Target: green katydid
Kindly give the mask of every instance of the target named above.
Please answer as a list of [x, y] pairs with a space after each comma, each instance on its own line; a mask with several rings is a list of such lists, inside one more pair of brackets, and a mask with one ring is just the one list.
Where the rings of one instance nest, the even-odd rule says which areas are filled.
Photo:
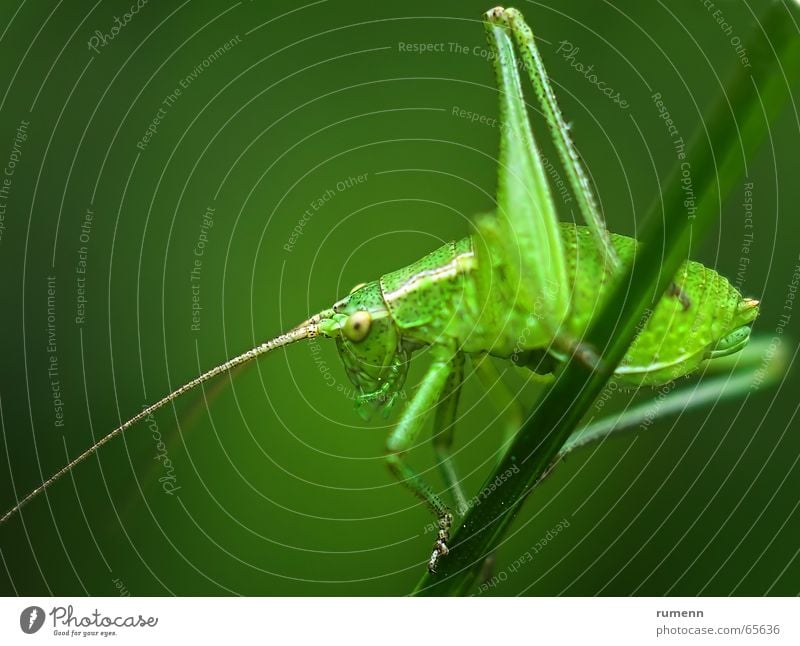
[[[431, 486], [410, 466], [404, 456], [414, 444], [430, 412], [434, 411], [434, 441], [441, 473], [459, 508], [467, 503], [449, 452], [466, 357], [475, 361], [477, 375], [496, 381], [486, 355], [503, 358], [545, 375], [574, 353], [594, 369], [603, 369], [602, 358], [580, 341], [596, 309], [600, 306], [620, 268], [633, 259], [636, 240], [608, 233], [545, 71], [531, 32], [518, 10], [497, 8], [485, 13], [484, 22], [497, 78], [502, 123], [496, 213], [477, 216], [473, 235], [445, 245], [411, 265], [354, 288], [349, 295], [290, 330], [198, 376], [126, 421], [45, 481], [0, 518], [1, 523], [116, 436], [191, 389], [261, 355], [300, 340], [321, 336], [334, 338], [348, 376], [358, 390], [357, 407], [365, 414], [381, 409], [387, 415], [403, 387], [411, 354], [427, 346], [433, 361], [388, 439], [386, 460], [393, 473], [430, 507], [437, 519], [438, 534], [427, 566], [432, 573], [447, 550], [453, 516]], [[635, 340], [613, 377], [632, 385], [660, 385], [694, 371], [705, 362], [737, 352], [746, 346], [759, 303], [743, 297], [724, 277], [698, 263], [687, 261]], [[586, 226], [560, 223], [527, 114], [520, 77], [521, 68], [530, 79]]]

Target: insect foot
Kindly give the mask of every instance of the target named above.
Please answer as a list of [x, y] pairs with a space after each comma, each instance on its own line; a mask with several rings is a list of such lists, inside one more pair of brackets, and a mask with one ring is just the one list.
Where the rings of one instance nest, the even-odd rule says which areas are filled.
[[506, 23], [506, 11], [504, 7], [500, 6], [496, 6], [485, 13], [486, 19], [492, 22], [501, 23]]
[[438, 562], [440, 558], [449, 554], [449, 550], [447, 544], [449, 540], [449, 532], [454, 517], [448, 512], [438, 518], [439, 529], [438, 536], [428, 564], [428, 569], [431, 574], [435, 574], [437, 568]]

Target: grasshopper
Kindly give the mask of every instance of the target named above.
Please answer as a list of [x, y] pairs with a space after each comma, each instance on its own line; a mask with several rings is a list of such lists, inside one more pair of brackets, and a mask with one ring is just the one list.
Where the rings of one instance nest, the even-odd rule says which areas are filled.
[[[602, 358], [581, 340], [593, 314], [603, 302], [621, 268], [632, 261], [637, 244], [635, 239], [609, 233], [547, 76], [531, 30], [518, 10], [496, 7], [483, 16], [499, 91], [500, 145], [496, 212], [475, 217], [473, 234], [443, 246], [410, 265], [354, 288], [349, 294], [292, 329], [196, 377], [124, 422], [24, 497], [0, 519], [1, 524], [106, 443], [189, 390], [262, 355], [295, 342], [320, 336], [334, 339], [348, 377], [358, 391], [356, 406], [366, 417], [379, 410], [388, 415], [404, 384], [412, 354], [427, 347], [432, 363], [387, 440], [386, 460], [390, 469], [435, 515], [438, 534], [427, 564], [432, 573], [446, 554], [453, 517], [447, 505], [405, 459], [430, 414], [434, 412], [434, 442], [439, 468], [459, 510], [467, 504], [450, 452], [466, 357], [474, 361], [478, 375], [492, 386], [499, 381], [487, 356], [505, 359], [544, 375], [574, 355], [592, 369], [604, 370]], [[651, 313], [612, 378], [632, 386], [664, 384], [698, 369], [706, 362], [740, 351], [749, 342], [750, 326], [758, 314], [758, 302], [744, 297], [724, 277], [696, 262], [685, 261], [668, 291]], [[585, 225], [560, 222], [528, 117], [522, 87], [521, 72], [530, 79]], [[517, 430], [522, 416], [511, 407], [508, 429]]]

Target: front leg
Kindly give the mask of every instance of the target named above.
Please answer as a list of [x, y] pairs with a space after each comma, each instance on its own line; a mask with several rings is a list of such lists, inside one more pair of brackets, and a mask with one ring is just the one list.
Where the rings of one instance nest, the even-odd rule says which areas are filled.
[[452, 523], [452, 516], [448, 508], [430, 486], [405, 460], [405, 454], [414, 444], [423, 426], [428, 414], [436, 405], [446, 388], [448, 381], [456, 365], [455, 350], [443, 345], [434, 345], [431, 349], [433, 361], [413, 398], [405, 409], [397, 426], [391, 434], [387, 443], [387, 464], [396, 477], [426, 504], [437, 517], [439, 530], [428, 565], [429, 572], [434, 573], [439, 558], [448, 554], [449, 529]]
[[439, 469], [447, 487], [451, 491], [457, 514], [462, 517], [467, 511], [469, 506], [456, 470], [452, 454], [452, 447], [456, 422], [459, 397], [464, 377], [464, 355], [458, 352], [453, 358], [451, 372], [436, 408], [433, 427], [433, 445]]

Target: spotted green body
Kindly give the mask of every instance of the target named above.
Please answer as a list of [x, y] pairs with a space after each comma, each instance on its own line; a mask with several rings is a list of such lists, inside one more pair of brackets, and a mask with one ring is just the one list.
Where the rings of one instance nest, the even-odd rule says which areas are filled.
[[[378, 398], [380, 403], [392, 403], [394, 394], [402, 387], [411, 352], [425, 345], [446, 345], [466, 354], [487, 354], [525, 365], [544, 374], [565, 358], [538, 314], [538, 304], [549, 296], [534, 294], [531, 302], [518, 290], [509, 289], [501, 248], [494, 249], [490, 232], [487, 254], [475, 253], [480, 243], [472, 236], [446, 244], [413, 263], [361, 287], [333, 307], [337, 314], [345, 315], [368, 310], [376, 327], [364, 340], [354, 343], [341, 336], [337, 339], [347, 371], [366, 401]], [[659, 385], [698, 370], [703, 361], [740, 350], [749, 338], [749, 325], [759, 312], [756, 302], [745, 298], [723, 276], [695, 261], [683, 264], [676, 279], [676, 294], [665, 295], [646, 321], [615, 374], [617, 379], [634, 384]], [[564, 322], [561, 332], [579, 340], [610, 290], [615, 271], [602, 261], [586, 227], [564, 224], [560, 226], [571, 298], [569, 317]], [[633, 238], [611, 234], [611, 240], [623, 265], [632, 261], [637, 244]]]

